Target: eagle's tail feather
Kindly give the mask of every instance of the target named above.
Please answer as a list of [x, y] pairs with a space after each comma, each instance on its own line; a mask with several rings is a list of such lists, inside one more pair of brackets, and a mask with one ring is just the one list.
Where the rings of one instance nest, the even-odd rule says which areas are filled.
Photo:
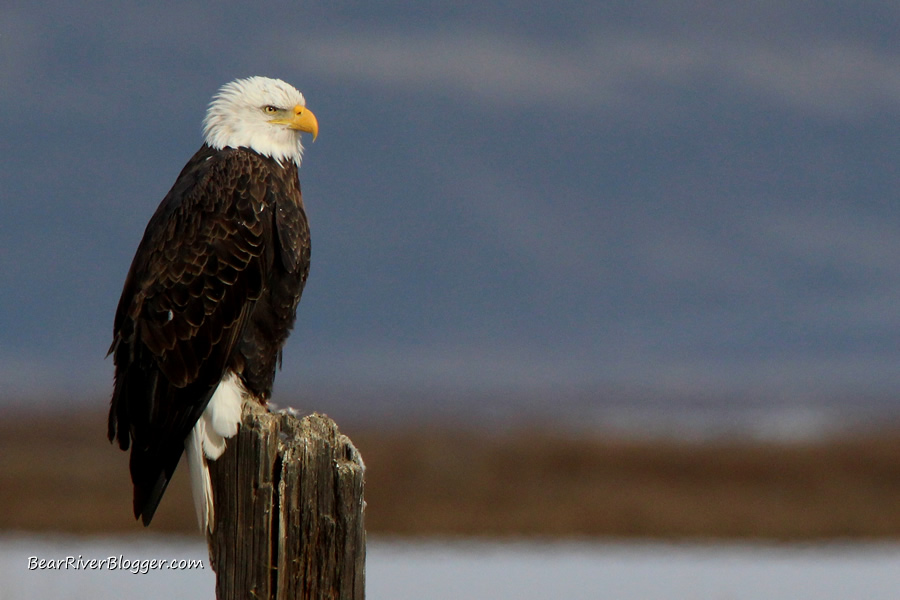
[[236, 435], [241, 418], [243, 403], [246, 392], [238, 376], [229, 371], [221, 380], [207, 406], [185, 441], [185, 447], [188, 457], [194, 503], [199, 525], [202, 531], [214, 532], [214, 507], [208, 459], [214, 460], [220, 457], [225, 449], [226, 439]]
[[213, 503], [211, 481], [206, 457], [203, 451], [203, 439], [205, 435], [205, 419], [201, 418], [192, 430], [185, 442], [186, 453], [188, 458], [192, 495], [199, 527], [203, 531], [209, 530], [211, 534], [214, 529], [214, 507]]

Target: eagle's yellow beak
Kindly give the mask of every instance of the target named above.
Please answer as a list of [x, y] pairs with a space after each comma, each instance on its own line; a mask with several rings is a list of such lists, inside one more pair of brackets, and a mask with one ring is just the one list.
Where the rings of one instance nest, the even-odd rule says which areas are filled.
[[293, 109], [294, 116], [289, 120], [286, 123], [290, 129], [297, 130], [313, 134], [314, 142], [318, 133], [318, 123], [316, 118], [312, 111], [301, 105], [296, 105]]
[[272, 124], [285, 125], [290, 129], [310, 133], [313, 135], [314, 142], [318, 133], [318, 124], [315, 115], [308, 109], [304, 106], [298, 104], [292, 110], [294, 117], [274, 119], [267, 121]]

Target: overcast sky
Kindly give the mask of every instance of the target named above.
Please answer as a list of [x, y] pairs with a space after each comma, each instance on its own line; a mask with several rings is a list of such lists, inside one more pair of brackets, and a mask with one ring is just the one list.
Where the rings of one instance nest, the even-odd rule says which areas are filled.
[[314, 240], [311, 275], [276, 386], [276, 398], [312, 408], [334, 396], [398, 412], [402, 398], [433, 398], [442, 405], [501, 396], [518, 403], [700, 400], [720, 404], [890, 401], [900, 389], [900, 225], [897, 197], [900, 135], [900, 6], [883, 2], [624, 3], [427, 1], [418, 3], [273, 3], [245, 5], [170, 2], [131, 7], [104, 2], [23, 4], [0, 11], [0, 374], [7, 399], [43, 395], [106, 404], [113, 364], [104, 358], [121, 285], [146, 222], [202, 139], [199, 130], [206, 106], [218, 86], [237, 77], [264, 75], [285, 79], [303, 91], [322, 128], [317, 142], [308, 145], [300, 175]]

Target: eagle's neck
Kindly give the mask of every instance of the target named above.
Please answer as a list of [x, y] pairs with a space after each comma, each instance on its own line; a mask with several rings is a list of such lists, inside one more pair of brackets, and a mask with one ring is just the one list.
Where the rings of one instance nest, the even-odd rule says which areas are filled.
[[301, 163], [303, 149], [300, 139], [299, 132], [285, 128], [271, 125], [267, 123], [244, 123], [224, 120], [220, 122], [211, 121], [206, 127], [205, 138], [206, 144], [217, 150], [221, 150], [227, 147], [236, 148], [245, 147], [259, 154], [273, 159], [281, 165], [292, 163], [298, 167]]

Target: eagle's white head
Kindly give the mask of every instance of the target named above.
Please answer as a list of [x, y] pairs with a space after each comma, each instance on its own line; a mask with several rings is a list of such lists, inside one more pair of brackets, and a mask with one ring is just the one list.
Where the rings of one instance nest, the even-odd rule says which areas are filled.
[[206, 143], [215, 149], [245, 147], [281, 162], [288, 160], [300, 165], [303, 149], [300, 138], [300, 132], [312, 133], [314, 141], [318, 131], [317, 118], [306, 108], [304, 96], [296, 89], [282, 80], [256, 76], [231, 82], [223, 86], [213, 98], [209, 106], [204, 122], [204, 135]]

